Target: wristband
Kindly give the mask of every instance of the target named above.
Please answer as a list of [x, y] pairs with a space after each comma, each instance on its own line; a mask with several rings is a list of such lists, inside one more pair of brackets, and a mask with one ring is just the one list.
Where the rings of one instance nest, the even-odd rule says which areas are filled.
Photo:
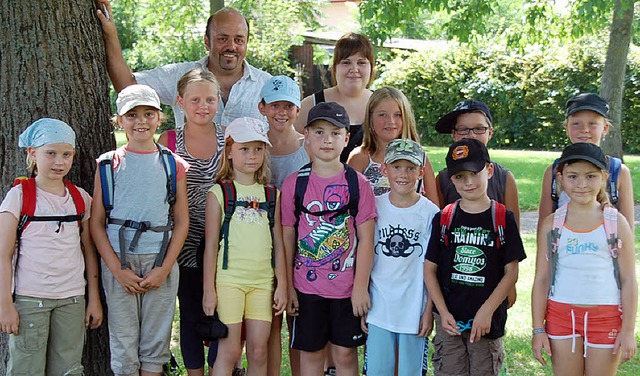
[[543, 334], [541, 333], [546, 333], [546, 332], [545, 328], [533, 328], [532, 331], [532, 335]]

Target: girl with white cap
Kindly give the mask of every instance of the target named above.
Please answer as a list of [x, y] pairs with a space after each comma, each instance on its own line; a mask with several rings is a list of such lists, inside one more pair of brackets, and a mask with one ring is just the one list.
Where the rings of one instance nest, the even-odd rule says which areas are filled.
[[[268, 185], [270, 175], [267, 146], [271, 146], [267, 136], [266, 125], [257, 119], [245, 117], [234, 120], [226, 129], [224, 153], [216, 184], [207, 193], [204, 258], [203, 265], [204, 285], [203, 308], [206, 315], [213, 315], [217, 309], [220, 320], [228, 326], [228, 336], [219, 340], [218, 353], [213, 370], [213, 375], [230, 375], [236, 361], [241, 355], [241, 328], [244, 320], [246, 331], [248, 375], [267, 375], [267, 346], [272, 320], [272, 308], [278, 316], [284, 312], [287, 300], [286, 274], [280, 217], [280, 206], [275, 187]], [[274, 275], [277, 280], [277, 286], [274, 293]]]

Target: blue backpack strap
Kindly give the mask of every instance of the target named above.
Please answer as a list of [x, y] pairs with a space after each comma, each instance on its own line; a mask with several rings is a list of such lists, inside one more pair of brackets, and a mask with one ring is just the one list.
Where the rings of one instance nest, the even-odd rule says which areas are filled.
[[553, 212], [555, 212], [558, 207], [559, 196], [559, 192], [556, 179], [556, 167], [557, 169], [559, 159], [555, 159], [552, 165], [551, 176], [551, 196], [553, 208]]
[[617, 208], [618, 206], [619, 195], [618, 194], [618, 182], [619, 174], [622, 162], [621, 159], [613, 156], [608, 156], [609, 164], [609, 173], [607, 191], [608, 191], [611, 204]]
[[167, 195], [166, 199], [170, 206], [175, 203], [176, 197], [175, 197], [177, 189], [176, 174], [176, 170], [177, 170], [175, 157], [171, 151], [163, 147], [158, 144], [156, 144], [160, 155], [167, 180]]
[[232, 217], [235, 210], [237, 198], [235, 184], [231, 181], [217, 181], [221, 188], [223, 196], [223, 203], [221, 207], [224, 211], [224, 215], [220, 232], [220, 240], [224, 240], [223, 257], [223, 262], [222, 269], [228, 269], [228, 250], [229, 246], [228, 243], [229, 225]]
[[106, 213], [106, 218], [110, 218], [110, 213], [113, 208], [114, 194], [114, 180], [113, 163], [112, 161], [115, 154], [114, 152], [110, 152], [104, 159], [99, 162], [98, 166], [101, 182], [101, 188], [103, 205]]

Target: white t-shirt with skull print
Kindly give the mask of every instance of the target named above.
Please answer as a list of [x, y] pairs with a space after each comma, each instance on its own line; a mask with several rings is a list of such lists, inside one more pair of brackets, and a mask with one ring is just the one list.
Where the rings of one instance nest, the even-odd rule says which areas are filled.
[[432, 219], [440, 209], [429, 200], [421, 196], [417, 203], [407, 208], [398, 208], [389, 201], [389, 193], [376, 197], [376, 206], [378, 213], [375, 231], [374, 252], [374, 261], [369, 288], [372, 306], [367, 316], [367, 322], [381, 328], [395, 333], [418, 334], [419, 322], [427, 301], [423, 272], [424, 261], [431, 231]]

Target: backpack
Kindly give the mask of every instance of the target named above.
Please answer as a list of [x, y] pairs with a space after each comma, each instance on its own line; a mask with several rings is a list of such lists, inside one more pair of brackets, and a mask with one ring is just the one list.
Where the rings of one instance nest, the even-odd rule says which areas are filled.
[[171, 130], [167, 130], [167, 138], [168, 136], [167, 143], [167, 147], [173, 152], [177, 151], [176, 150], [176, 130], [174, 129], [169, 129]]
[[[611, 256], [614, 270], [614, 275], [618, 289], [621, 287], [620, 282], [618, 257], [619, 249], [621, 246], [621, 240], [618, 236], [618, 228], [617, 224], [618, 210], [610, 205], [604, 207], [604, 229], [607, 236], [607, 242]], [[548, 235], [548, 248], [546, 258], [551, 264], [551, 283], [550, 290], [552, 296], [554, 291], [556, 268], [557, 270], [559, 241], [566, 218], [568, 205], [566, 204], [556, 210], [554, 214], [554, 219], [552, 229]]]
[[[224, 216], [220, 231], [220, 240], [224, 239], [223, 258], [223, 262], [222, 269], [228, 269], [228, 238], [230, 221], [235, 211], [236, 207], [243, 207], [266, 210], [267, 214], [272, 241], [273, 243], [273, 228], [275, 221], [275, 213], [277, 194], [277, 190], [275, 186], [268, 184], [264, 186], [266, 202], [250, 201], [237, 201], [237, 190], [233, 181], [217, 181], [220, 186], [223, 194], [223, 202]], [[272, 267], [276, 266], [272, 245]]]
[[[609, 162], [609, 177], [607, 183], [607, 190], [611, 203], [614, 207], [618, 208], [618, 201], [619, 197], [618, 192], [618, 182], [619, 174], [622, 162], [621, 159], [613, 156], [608, 156]], [[558, 159], [553, 161], [552, 170], [551, 193], [553, 204], [553, 210], [554, 212], [558, 209], [559, 195], [559, 188], [556, 180], [556, 176], [555, 172], [558, 165]]]
[[[169, 241], [169, 232], [173, 227], [171, 213], [169, 212], [166, 226], [151, 226], [148, 221], [139, 222], [127, 219], [119, 219], [111, 217], [111, 210], [113, 209], [114, 189], [113, 158], [116, 152], [107, 153], [107, 157], [101, 160], [98, 166], [101, 182], [102, 199], [107, 219], [107, 224], [112, 224], [121, 225], [119, 232], [120, 255], [121, 269], [126, 269], [126, 252], [124, 244], [124, 230], [126, 227], [135, 229], [136, 231], [128, 249], [130, 253], [135, 249], [142, 232], [150, 231], [157, 232], [163, 232], [163, 236], [162, 245], [155, 262], [155, 266], [158, 267], [162, 265], [166, 254]], [[163, 166], [167, 180], [166, 185], [167, 194], [166, 197], [166, 202], [171, 206], [175, 203], [177, 186], [176, 179], [176, 169], [177, 171], [175, 156], [167, 149], [156, 144]]]
[[294, 214], [296, 219], [294, 227], [297, 230], [301, 213], [304, 213], [316, 216], [321, 216], [333, 213], [330, 219], [333, 219], [340, 215], [348, 212], [351, 217], [356, 218], [358, 212], [359, 196], [359, 187], [357, 173], [353, 168], [348, 165], [343, 163], [345, 171], [345, 177], [347, 181], [349, 193], [349, 201], [346, 205], [337, 209], [330, 209], [319, 211], [310, 211], [303, 205], [303, 201], [311, 172], [312, 161], [301, 168], [296, 178], [294, 200]]
[[[497, 235], [496, 244], [496, 248], [499, 250], [505, 243], [506, 211], [506, 206], [494, 200], [491, 200], [491, 214], [494, 231]], [[445, 247], [449, 247], [450, 241], [450, 227], [460, 200], [454, 202], [447, 205], [442, 211], [440, 218], [440, 241]]]
[[80, 231], [82, 231], [81, 222], [84, 217], [86, 211], [85, 202], [81, 193], [75, 185], [66, 180], [63, 180], [65, 186], [68, 190], [74, 203], [76, 210], [76, 215], [40, 216], [35, 215], [37, 192], [35, 178], [20, 177], [15, 179], [13, 186], [21, 185], [23, 194], [21, 211], [17, 229], [17, 250], [14, 268], [17, 268], [20, 252], [20, 240], [23, 233], [31, 221], [44, 222], [58, 222], [58, 228], [55, 232], [59, 232], [62, 222], [72, 222], [77, 221], [79, 226]]

